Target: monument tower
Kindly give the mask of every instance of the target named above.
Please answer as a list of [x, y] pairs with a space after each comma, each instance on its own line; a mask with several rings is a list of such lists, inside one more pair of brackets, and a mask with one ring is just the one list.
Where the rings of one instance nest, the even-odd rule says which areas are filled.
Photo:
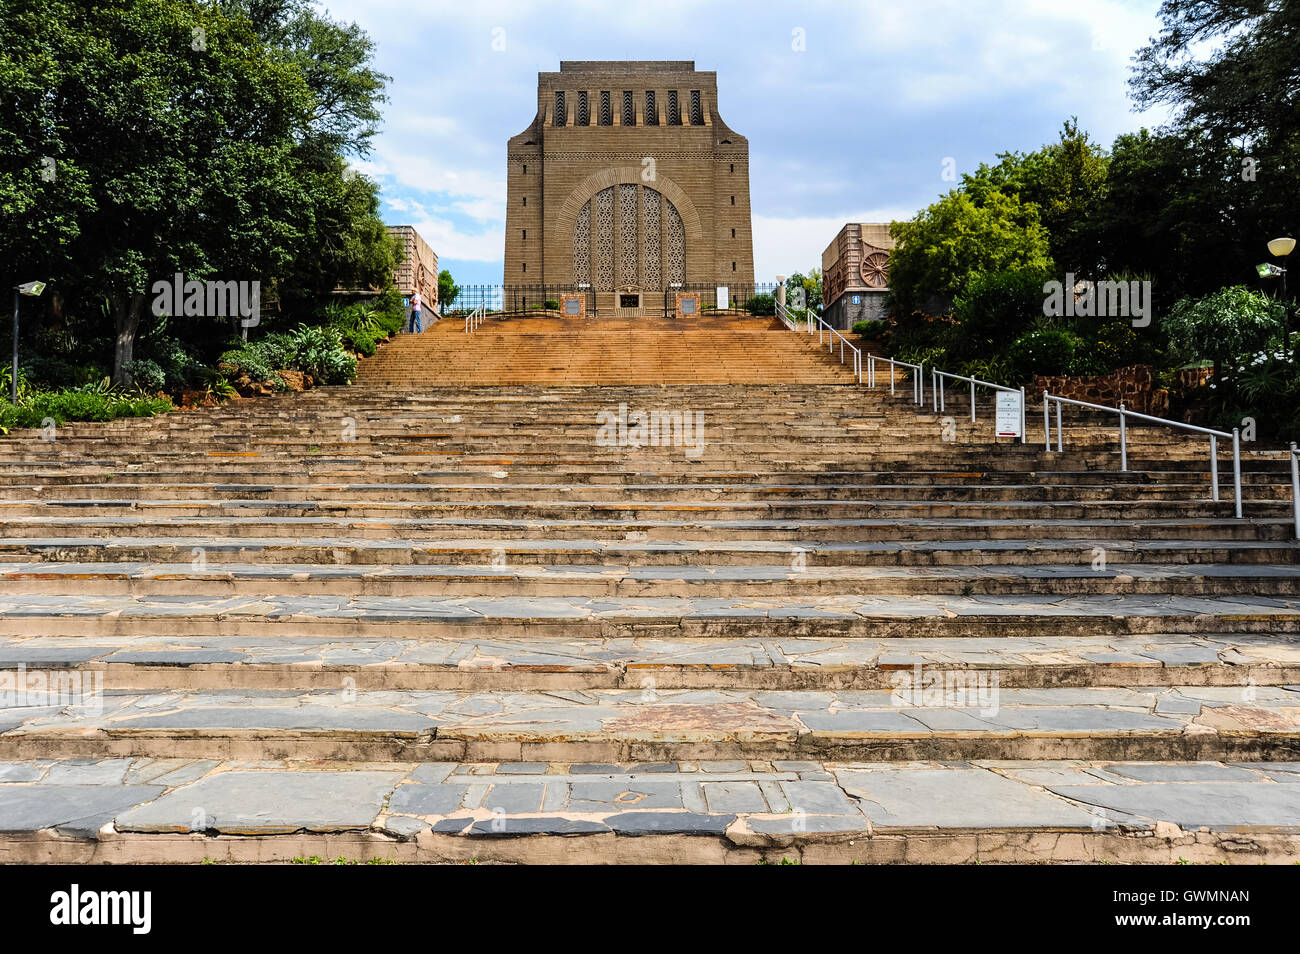
[[649, 306], [672, 287], [750, 286], [754, 282], [747, 140], [725, 125], [718, 111], [716, 73], [695, 70], [693, 61], [562, 61], [558, 72], [539, 73], [536, 114], [528, 129], [508, 141], [508, 193], [504, 285], [591, 286], [601, 312]]

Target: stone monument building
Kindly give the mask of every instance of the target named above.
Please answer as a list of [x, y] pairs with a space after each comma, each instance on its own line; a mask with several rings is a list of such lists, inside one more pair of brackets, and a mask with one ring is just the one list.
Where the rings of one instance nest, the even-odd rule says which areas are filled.
[[726, 126], [718, 111], [716, 72], [695, 70], [693, 61], [562, 61], [558, 72], [539, 73], [536, 115], [528, 128], [508, 141], [507, 217], [503, 284], [591, 288], [600, 313], [633, 313], [663, 307], [665, 291], [675, 288], [729, 286], [732, 298], [754, 283], [747, 140]]
[[846, 330], [858, 321], [883, 319], [886, 315], [884, 302], [889, 291], [888, 282], [889, 251], [896, 245], [890, 236], [888, 223], [851, 223], [844, 226], [822, 254], [824, 318], [834, 327]]

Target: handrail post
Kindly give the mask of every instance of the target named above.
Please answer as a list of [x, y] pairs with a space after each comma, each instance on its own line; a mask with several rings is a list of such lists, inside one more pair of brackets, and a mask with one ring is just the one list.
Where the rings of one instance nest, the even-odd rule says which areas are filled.
[[974, 380], [972, 380], [970, 384], [971, 422], [976, 424], [976, 390]]
[[936, 369], [932, 367], [931, 372], [931, 387], [932, 406], [935, 413], [939, 413], [939, 397], [938, 393], [939, 387], [937, 383], [937, 374]]
[[1043, 393], [1043, 408], [1044, 422], [1045, 444], [1045, 451], [1051, 453], [1051, 440], [1050, 409], [1049, 392], [1045, 389]]
[[1026, 398], [1025, 388], [1022, 386], [1020, 390], [1021, 396], [1021, 402], [1020, 406], [1021, 410], [1020, 418], [1021, 428], [1021, 444], [1027, 444], [1027, 421]]
[[1063, 452], [1063, 435], [1062, 412], [1062, 402], [1058, 399], [1056, 405], [1056, 420], [1057, 442], [1057, 452]]
[[1212, 494], [1212, 501], [1217, 502], [1220, 500], [1218, 481], [1217, 438], [1214, 434], [1210, 435], [1211, 457], [1211, 472]]
[[1240, 519], [1243, 515], [1243, 508], [1240, 451], [1240, 428], [1233, 428], [1233, 457], [1235, 516]]
[[1290, 453], [1291, 475], [1293, 498], [1293, 527], [1296, 539], [1300, 541], [1300, 453], [1298, 453], [1297, 444], [1293, 441], [1290, 446]]
[[1121, 471], [1126, 473], [1128, 469], [1127, 462], [1127, 442], [1125, 406], [1122, 401], [1118, 408], [1119, 412], [1121, 453]]

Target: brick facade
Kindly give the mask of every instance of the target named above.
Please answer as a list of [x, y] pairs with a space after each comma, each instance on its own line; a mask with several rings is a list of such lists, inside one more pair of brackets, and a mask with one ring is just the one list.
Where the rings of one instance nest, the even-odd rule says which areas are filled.
[[536, 117], [524, 132], [509, 139], [504, 284], [571, 285], [588, 280], [597, 291], [599, 308], [613, 303], [619, 293], [641, 293], [662, 306], [664, 289], [674, 282], [714, 285], [749, 285], [754, 282], [747, 140], [727, 127], [718, 113], [716, 73], [695, 70], [692, 61], [563, 61], [558, 72], [539, 73]]

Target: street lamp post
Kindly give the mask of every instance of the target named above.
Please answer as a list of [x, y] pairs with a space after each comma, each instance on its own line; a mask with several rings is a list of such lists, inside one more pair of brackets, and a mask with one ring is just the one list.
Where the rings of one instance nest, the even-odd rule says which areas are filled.
[[[1284, 352], [1289, 362], [1291, 358], [1291, 354], [1289, 330], [1289, 322], [1290, 304], [1287, 296], [1286, 275], [1287, 269], [1280, 265], [1281, 289], [1284, 311], [1283, 316]], [[1272, 239], [1267, 243], [1270, 253], [1276, 257], [1284, 259], [1292, 252], [1296, 244], [1295, 238], [1283, 238]]]
[[12, 328], [11, 396], [11, 403], [17, 404], [18, 358], [19, 324], [21, 296], [37, 297], [44, 292], [45, 284], [38, 281], [33, 281], [14, 286], [14, 302]]

